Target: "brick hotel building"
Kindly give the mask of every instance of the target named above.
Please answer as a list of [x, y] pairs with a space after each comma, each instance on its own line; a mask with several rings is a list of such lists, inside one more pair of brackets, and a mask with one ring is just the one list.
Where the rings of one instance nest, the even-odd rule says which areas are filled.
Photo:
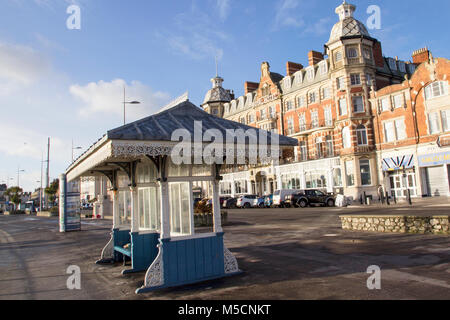
[[310, 51], [308, 55], [308, 67], [292, 62], [286, 62], [286, 76], [271, 71], [268, 61], [261, 64], [261, 77], [259, 82], [245, 82], [245, 95], [235, 98], [233, 92], [222, 87], [223, 79], [217, 76], [212, 79], [213, 88], [207, 92], [202, 108], [212, 114], [298, 139], [299, 143], [295, 150], [285, 151], [279, 164], [233, 167], [227, 168], [221, 186], [221, 194], [234, 196], [249, 193], [262, 195], [271, 193], [277, 189], [319, 188], [358, 199], [364, 193], [377, 197], [380, 189], [404, 198], [408, 188], [413, 196], [450, 196], [449, 144], [450, 102], [448, 90], [449, 61], [445, 59], [434, 59], [427, 48], [413, 52], [413, 61], [409, 62], [383, 56], [381, 43], [370, 35], [364, 24], [354, 18], [355, 6], [345, 2], [335, 9], [339, 19], [332, 29], [330, 37], [324, 48], [324, 52]]

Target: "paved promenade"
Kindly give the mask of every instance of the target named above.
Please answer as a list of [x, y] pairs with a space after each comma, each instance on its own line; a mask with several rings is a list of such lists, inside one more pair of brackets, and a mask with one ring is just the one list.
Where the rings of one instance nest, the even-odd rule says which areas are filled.
[[[388, 208], [370, 207], [286, 209], [254, 209], [229, 211], [229, 225], [225, 226], [225, 244], [237, 257], [240, 268], [244, 271], [242, 275], [179, 288], [140, 295], [134, 293], [135, 289], [143, 284], [144, 273], [127, 276], [120, 275], [123, 265], [99, 266], [93, 263], [99, 256], [102, 248], [109, 239], [111, 220], [95, 221], [83, 219], [82, 232], [62, 234], [58, 232], [57, 219], [41, 218], [26, 216], [0, 216], [0, 299], [237, 299], [450, 299], [450, 238], [446, 236], [366, 233], [341, 230], [339, 215], [348, 214], [404, 214], [425, 215], [450, 214], [450, 202], [443, 198], [417, 201], [412, 208], [406, 205], [393, 206]], [[81, 290], [67, 290], [66, 283], [68, 276], [65, 271], [71, 264], [81, 267]], [[369, 275], [366, 271], [369, 265], [378, 265], [381, 269], [381, 290], [368, 290], [366, 284]]]

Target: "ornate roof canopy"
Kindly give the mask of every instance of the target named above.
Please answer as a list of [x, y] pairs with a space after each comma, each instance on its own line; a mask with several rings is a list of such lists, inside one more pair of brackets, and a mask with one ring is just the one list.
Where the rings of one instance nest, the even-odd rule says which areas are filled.
[[209, 90], [206, 95], [203, 104], [205, 104], [215, 102], [229, 102], [231, 101], [231, 97], [229, 91], [228, 91], [222, 87], [223, 79], [223, 78], [217, 76], [211, 80], [213, 87]]
[[336, 8], [336, 12], [339, 16], [340, 21], [336, 23], [332, 29], [330, 37], [328, 44], [332, 43], [339, 40], [343, 37], [356, 36], [364, 36], [371, 37], [367, 29], [363, 23], [355, 19], [353, 15], [356, 9], [356, 5], [348, 4], [345, 0], [340, 6]]
[[[250, 129], [254, 134], [255, 140], [246, 135], [243, 143], [235, 136], [231, 142], [235, 146], [239, 145], [245, 148], [252, 146], [259, 146], [259, 142], [270, 144], [272, 137], [278, 138], [279, 147], [292, 147], [298, 144], [296, 139], [283, 136], [211, 115], [188, 101], [183, 101], [173, 107], [145, 118], [109, 131], [73, 163], [66, 171], [68, 180], [72, 180], [101, 165], [113, 161], [128, 161], [146, 156], [152, 156], [171, 155], [172, 150], [180, 142], [172, 140], [172, 134], [176, 131], [181, 129], [190, 136], [192, 144], [199, 133], [204, 146], [215, 141], [211, 138], [208, 142], [203, 137], [207, 130], [212, 130], [222, 135], [224, 144], [228, 133], [238, 130], [245, 132]], [[267, 141], [260, 141], [261, 133], [265, 134]], [[224, 146], [228, 149], [229, 145]]]

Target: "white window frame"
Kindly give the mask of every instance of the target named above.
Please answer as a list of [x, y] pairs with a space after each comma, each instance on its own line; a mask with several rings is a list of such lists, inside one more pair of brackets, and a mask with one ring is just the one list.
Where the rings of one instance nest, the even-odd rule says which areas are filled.
[[[364, 99], [363, 96], [353, 96], [352, 98], [353, 112], [356, 113], [364, 113], [365, 111]], [[362, 109], [356, 109], [355, 99], [356, 100], [360, 100], [361, 102], [360, 106], [361, 106]]]
[[297, 99], [298, 103], [298, 107], [303, 107], [307, 105], [305, 96], [303, 94], [301, 97], [300, 95]]
[[344, 149], [348, 149], [352, 147], [352, 140], [350, 127], [346, 126], [348, 127], [343, 128], [342, 133], [341, 131], [342, 139], [342, 148]]
[[381, 99], [380, 100], [380, 106], [381, 112], [389, 111], [391, 108], [390, 102], [390, 98], [389, 97], [385, 97]]
[[358, 146], [368, 146], [368, 136], [367, 127], [363, 126], [365, 128], [359, 127], [356, 129], [357, 137], [357, 142]]
[[[359, 164], [361, 183], [362, 186], [371, 186], [372, 184], [372, 176], [371, 163], [370, 159], [359, 159]], [[368, 166], [369, 172], [368, 171], [369, 179], [370, 184], [364, 184], [363, 181], [363, 177], [362, 179], [363, 173], [361, 169], [361, 163], [363, 162], [368, 162]]]
[[[344, 116], [348, 114], [348, 107], [347, 98], [341, 98], [340, 100], [339, 98], [338, 104], [339, 114], [340, 116]], [[342, 102], [345, 102], [345, 108], [343, 107]]]
[[332, 126], [333, 118], [332, 113], [331, 106], [329, 106], [324, 108], [324, 113], [325, 125], [328, 126]]
[[350, 74], [351, 86], [357, 86], [361, 85], [361, 75], [356, 73], [354, 74]]
[[[402, 94], [398, 94], [393, 96], [393, 104], [395, 109], [403, 107], [405, 103], [404, 100], [404, 95]], [[399, 98], [400, 100], [400, 101], [398, 100]]]
[[[427, 120], [428, 126], [428, 130], [429, 134], [437, 134], [441, 132], [440, 122], [440, 112], [436, 111], [435, 111], [427, 114], [428, 122]], [[431, 119], [432, 121], [431, 117], [432, 115], [436, 117], [435, 121], [437, 126], [436, 131], [432, 130]]]
[[340, 77], [336, 78], [336, 82], [337, 90], [344, 90], [346, 86], [345, 81], [346, 83], [344, 75]]
[[427, 100], [431, 100], [440, 97], [448, 95], [448, 82], [446, 81], [436, 81], [432, 83], [425, 87], [424, 92], [426, 101]]

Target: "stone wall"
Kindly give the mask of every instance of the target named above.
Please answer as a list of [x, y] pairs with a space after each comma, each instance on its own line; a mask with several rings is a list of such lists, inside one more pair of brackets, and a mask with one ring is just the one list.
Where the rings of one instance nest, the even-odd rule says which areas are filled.
[[449, 229], [449, 216], [434, 216], [430, 217], [410, 216], [349, 216], [341, 216], [342, 228], [346, 230], [377, 232], [388, 233], [404, 233], [427, 234], [442, 234], [446, 235], [450, 234]]

